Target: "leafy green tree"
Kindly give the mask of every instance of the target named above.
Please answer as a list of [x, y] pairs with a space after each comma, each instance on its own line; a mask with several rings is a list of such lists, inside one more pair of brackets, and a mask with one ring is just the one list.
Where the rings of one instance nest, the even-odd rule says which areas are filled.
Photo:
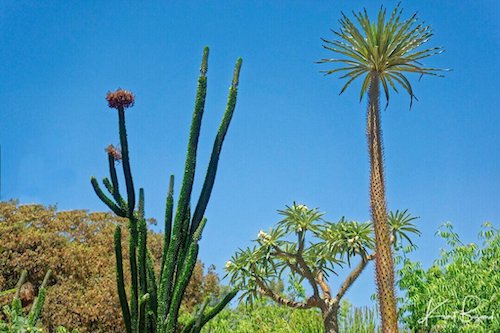
[[[306, 206], [294, 203], [291, 207], [278, 211], [284, 218], [268, 233], [260, 231], [254, 247], [240, 250], [227, 262], [226, 267], [232, 285], [244, 291], [241, 297], [252, 303], [255, 298], [265, 297], [281, 305], [296, 309], [319, 309], [322, 315], [323, 328], [326, 333], [339, 332], [338, 318], [341, 300], [371, 260], [375, 259], [373, 227], [371, 222], [360, 223], [342, 218], [337, 223], [327, 222], [322, 219], [324, 214], [315, 209], [310, 209]], [[420, 234], [412, 222], [416, 218], [404, 211], [390, 215], [391, 242], [395, 244], [401, 237], [408, 240], [411, 233]], [[290, 277], [291, 284], [297, 292], [297, 297], [292, 298], [276, 290], [273, 285], [287, 273]], [[335, 292], [328, 283], [330, 274], [335, 274], [344, 264], [352, 270]], [[305, 294], [305, 282], [313, 292], [308, 298]], [[351, 266], [352, 259], [360, 257], [358, 263]]]
[[399, 272], [400, 279], [398, 283], [400, 287], [405, 293], [402, 303], [401, 310], [402, 318], [407, 327], [414, 332], [472, 332], [476, 333], [487, 332], [500, 332], [500, 315], [498, 308], [500, 297], [500, 235], [497, 229], [490, 223], [484, 223], [478, 237], [480, 242], [465, 244], [461, 241], [459, 235], [454, 231], [451, 223], [446, 223], [438, 230], [437, 235], [446, 241], [448, 248], [441, 250], [440, 258], [436, 259], [431, 267], [427, 271], [423, 269], [421, 263], [412, 261], [405, 256], [402, 262], [402, 268]]
[[344, 92], [355, 79], [364, 76], [360, 94], [360, 101], [367, 92], [368, 97], [367, 124], [366, 128], [370, 165], [370, 203], [372, 218], [374, 223], [376, 244], [378, 255], [376, 259], [376, 278], [382, 323], [384, 333], [397, 333], [397, 314], [394, 287], [394, 265], [390, 242], [389, 227], [386, 222], [387, 217], [383, 156], [383, 145], [379, 101], [381, 84], [385, 94], [387, 106], [389, 102], [389, 86], [397, 92], [396, 85], [400, 85], [410, 94], [410, 109], [415, 95], [405, 73], [415, 73], [421, 75], [436, 75], [440, 69], [425, 67], [421, 64], [421, 60], [442, 52], [440, 47], [418, 50], [433, 36], [430, 27], [418, 22], [416, 14], [405, 20], [401, 18], [402, 11], [398, 5], [393, 11], [388, 21], [386, 21], [386, 10], [381, 8], [375, 21], [371, 21], [366, 11], [354, 13], [360, 28], [343, 13], [340, 22], [341, 26], [339, 31], [333, 31], [338, 40], [324, 40], [324, 48], [342, 56], [342, 58], [324, 59], [319, 62], [340, 64], [341, 67], [325, 71], [326, 75], [342, 72], [347, 80], [340, 93]]

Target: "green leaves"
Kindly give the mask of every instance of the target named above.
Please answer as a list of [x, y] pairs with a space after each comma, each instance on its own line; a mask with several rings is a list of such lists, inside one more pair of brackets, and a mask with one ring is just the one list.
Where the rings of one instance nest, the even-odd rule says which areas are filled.
[[[230, 279], [231, 285], [242, 290], [241, 298], [251, 302], [262, 294], [259, 289], [262, 285], [271, 290], [274, 281], [282, 279], [284, 274], [294, 281], [302, 282], [311, 279], [310, 272], [314, 280], [321, 274], [327, 278], [345, 263], [350, 267], [352, 258], [359, 256], [366, 260], [370, 260], [375, 249], [374, 230], [371, 222], [348, 221], [343, 217], [337, 222], [328, 222], [323, 220], [324, 213], [319, 212], [316, 208], [310, 210], [307, 206], [295, 203], [277, 212], [285, 218], [278, 222], [276, 227], [271, 229], [267, 232], [261, 230], [254, 241], [254, 246], [238, 250], [226, 264], [225, 268]], [[395, 212], [390, 214], [390, 223], [392, 232], [400, 243], [403, 238], [411, 243], [410, 234], [421, 234], [412, 222], [416, 219], [405, 210]]]
[[402, 304], [401, 311], [404, 322], [411, 331], [447, 332], [496, 332], [500, 330], [500, 316], [498, 312], [498, 301], [500, 297], [500, 276], [498, 268], [500, 264], [500, 235], [497, 229], [490, 223], [483, 224], [478, 236], [481, 242], [464, 244], [458, 234], [454, 232], [452, 223], [444, 223], [436, 234], [448, 244], [448, 248], [443, 249], [439, 258], [435, 260], [429, 269], [424, 270], [421, 263], [412, 261], [406, 258], [399, 272], [400, 278], [398, 284], [405, 293]]
[[402, 211], [396, 210], [396, 212], [390, 212], [388, 221], [392, 235], [396, 244], [404, 238], [412, 245], [413, 245], [408, 233], [413, 233], [420, 236], [421, 233], [412, 222], [419, 217], [414, 217], [406, 210]]
[[325, 239], [325, 249], [330, 253], [334, 253], [339, 255], [341, 260], [343, 260], [345, 256], [350, 266], [350, 259], [356, 255], [360, 255], [365, 258], [368, 256], [368, 252], [374, 249], [375, 245], [373, 233], [373, 226], [371, 222], [360, 223], [355, 221], [346, 221], [343, 216], [340, 221], [336, 223], [327, 222], [324, 227], [323, 239]]
[[401, 16], [403, 11], [398, 4], [392, 12], [390, 18], [386, 21], [386, 9], [381, 8], [375, 21], [371, 21], [365, 9], [357, 13], [353, 12], [356, 22], [351, 21], [343, 12], [341, 17], [339, 31], [332, 31], [338, 39], [330, 40], [322, 38], [324, 48], [342, 56], [338, 58], [322, 59], [318, 63], [339, 63], [347, 66], [323, 71], [325, 75], [329, 75], [340, 72], [344, 73], [340, 78], [348, 80], [340, 91], [341, 95], [357, 77], [365, 75], [360, 93], [360, 101], [367, 92], [371, 75], [377, 75], [383, 86], [387, 104], [390, 98], [389, 87], [398, 92], [396, 84], [400, 85], [410, 96], [410, 109], [413, 101], [416, 97], [407, 78], [403, 73], [417, 73], [422, 75], [444, 76], [439, 73], [447, 70], [422, 66], [421, 60], [443, 52], [442, 47], [434, 47], [421, 50], [419, 48], [429, 41], [433, 35], [430, 26], [419, 23], [416, 14], [405, 20]]
[[284, 219], [278, 222], [278, 226], [284, 229], [286, 233], [293, 232], [304, 232], [308, 230], [313, 231], [317, 230], [315, 223], [321, 220], [321, 217], [325, 214], [320, 212], [315, 208], [310, 210], [306, 205], [296, 204], [295, 201], [291, 207], [287, 206], [285, 210], [278, 210], [279, 214], [284, 216]]

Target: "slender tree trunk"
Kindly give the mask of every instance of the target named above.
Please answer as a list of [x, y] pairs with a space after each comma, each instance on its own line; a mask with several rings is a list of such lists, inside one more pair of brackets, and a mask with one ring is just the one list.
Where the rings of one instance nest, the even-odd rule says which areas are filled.
[[370, 163], [370, 199], [371, 213], [374, 226], [376, 245], [376, 279], [383, 333], [395, 333], [398, 331], [397, 324], [397, 318], [396, 301], [394, 289], [394, 267], [387, 217], [385, 194], [384, 174], [382, 133], [380, 125], [379, 84], [379, 76], [373, 72], [369, 89], [369, 96], [367, 118], [367, 134]]
[[323, 317], [324, 333], [339, 333], [338, 320], [338, 312], [339, 306], [338, 304], [334, 304], [325, 311], [323, 313]]

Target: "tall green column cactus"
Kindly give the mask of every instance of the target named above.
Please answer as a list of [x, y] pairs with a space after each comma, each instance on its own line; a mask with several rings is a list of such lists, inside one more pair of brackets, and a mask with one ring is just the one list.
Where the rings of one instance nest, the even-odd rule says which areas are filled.
[[[144, 190], [140, 188], [137, 207], [133, 180], [130, 166], [128, 145], [125, 121], [125, 109], [133, 106], [134, 100], [132, 93], [121, 89], [108, 93], [106, 98], [110, 107], [118, 111], [121, 152], [111, 145], [107, 148], [110, 178], [104, 178], [103, 183], [111, 197], [104, 193], [96, 179], [92, 176], [91, 183], [98, 197], [117, 215], [128, 219], [129, 239], [129, 253], [131, 284], [128, 298], [125, 287], [121, 241], [121, 227], [117, 226], [115, 232], [116, 277], [119, 300], [127, 333], [174, 333], [178, 328], [178, 315], [183, 296], [192, 274], [197, 258], [199, 248], [198, 244], [207, 220], [204, 215], [214, 184], [221, 149], [235, 109], [240, 70], [242, 62], [241, 58], [237, 60], [231, 85], [226, 109], [216, 137], [202, 189], [193, 214], [191, 215], [191, 196], [195, 176], [197, 147], [204, 110], [207, 84], [208, 57], [209, 49], [205, 48], [203, 54], [195, 104], [188, 144], [184, 175], [174, 217], [173, 174], [170, 178], [165, 211], [165, 231], [161, 264], [158, 276], [154, 269], [153, 259], [147, 248], [147, 228], [144, 210]], [[236, 291], [232, 291], [221, 300], [214, 308], [206, 309], [206, 304], [183, 329], [184, 333], [198, 333], [204, 325], [224, 308], [236, 296]], [[120, 193], [115, 164], [118, 159], [122, 161], [126, 190], [126, 201]]]

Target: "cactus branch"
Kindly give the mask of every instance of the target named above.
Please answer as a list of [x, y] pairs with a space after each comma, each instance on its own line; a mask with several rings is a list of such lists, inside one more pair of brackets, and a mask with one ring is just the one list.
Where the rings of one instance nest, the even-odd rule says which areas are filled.
[[[138, 216], [139, 223], [138, 228], [138, 274], [139, 289], [140, 288], [139, 294], [141, 298], [148, 293], [147, 286], [147, 268], [146, 270], [147, 262], [147, 226], [146, 221], [144, 215], [144, 190], [140, 187], [139, 193]], [[145, 321], [145, 311], [140, 311], [139, 320], [139, 328], [138, 332], [140, 332], [144, 329]]]
[[170, 178], [167, 198], [166, 201], [165, 219], [163, 252], [162, 255], [162, 260], [160, 272], [160, 278], [163, 271], [163, 268], [165, 264], [165, 260], [167, 257], [167, 250], [168, 250], [171, 237], [172, 229], [173, 207], [173, 199], [174, 175], [171, 175]]
[[147, 253], [147, 284], [148, 292], [150, 295], [149, 305], [149, 309], [153, 312], [156, 317], [157, 314], [157, 307], [158, 303], [157, 294], [157, 285], [155, 273], [154, 268], [154, 264], [152, 255], [149, 250]]
[[121, 208], [116, 205], [109, 197], [107, 197], [101, 189], [95, 177], [91, 177], [91, 183], [96, 194], [101, 200], [104, 204], [105, 204], [117, 215], [121, 217], [125, 217], [127, 216], [125, 211]]
[[138, 315], [139, 321], [138, 319], [137, 324], [136, 333], [140, 333], [144, 332], [146, 324], [146, 315], [147, 303], [148, 305], [150, 295], [146, 293], [146, 294], [141, 296], [139, 300], [139, 311]]
[[208, 55], [208, 48], [205, 48], [203, 55], [195, 105], [192, 121], [185, 165], [185, 171], [177, 207], [173, 228], [173, 233], [170, 241], [164, 268], [162, 274], [160, 289], [159, 315], [159, 326], [166, 318], [166, 314], [169, 313], [172, 295], [172, 291], [173, 280], [179, 253], [180, 247], [186, 235], [182, 235], [183, 226], [189, 203], [193, 184], [196, 164], [196, 153], [203, 112], [205, 103], [207, 80], [206, 76]]
[[15, 291], [16, 290], [15, 294], [14, 299], [19, 299], [20, 295], [21, 288], [22, 286], [25, 282], [27, 278], [27, 270], [23, 270], [19, 279], [16, 285]]
[[119, 204], [124, 202], [122, 197], [120, 194], [119, 189], [119, 185], [116, 170], [115, 163], [115, 159], [111, 153], [108, 153], [108, 162], [111, 181], [113, 188], [113, 192], [112, 194], [116, 201]]
[[201, 237], [202, 232], [206, 223], [206, 218], [204, 218], [195, 233], [191, 242], [178, 279], [172, 300], [172, 304], [170, 308], [169, 315], [167, 322], [167, 333], [173, 331], [177, 322], [179, 308], [186, 288], [189, 282], [193, 270], [196, 263], [199, 247], [198, 242]]
[[119, 122], [119, 131], [121, 148], [122, 160], [123, 169], [127, 192], [128, 207], [128, 211], [129, 217], [132, 217], [135, 206], [135, 194], [133, 182], [130, 165], [129, 156], [127, 136], [125, 121], [124, 108], [122, 106], [118, 108]]
[[192, 235], [197, 228], [204, 214], [209, 201], [214, 184], [220, 155], [223, 143], [226, 135], [236, 106], [237, 90], [239, 79], [239, 75], [243, 59], [239, 58], [236, 63], [232, 83], [230, 90], [226, 109], [217, 134], [216, 138], [214, 142], [209, 164], [206, 174], [205, 180], [202, 189], [193, 217], [193, 221], [190, 230], [190, 235]]
[[[202, 318], [200, 322], [200, 329], [210, 320], [216, 316], [219, 312], [223, 310], [226, 305], [235, 297], [238, 292], [239, 291], [235, 289], [229, 293], [214, 307], [205, 313]], [[181, 333], [196, 333], [192, 331], [198, 318], [193, 318], [184, 328]]]
[[30, 325], [35, 325], [41, 313], [45, 300], [47, 290], [46, 289], [48, 282], [48, 281], [52, 275], [52, 271], [49, 269], [47, 272], [39, 289], [38, 295], [35, 299], [31, 310], [28, 317], [28, 321]]
[[122, 311], [123, 318], [127, 333], [132, 333], [131, 319], [129, 305], [127, 301], [127, 298], [124, 284], [123, 261], [121, 242], [121, 227], [117, 226], [115, 230], [114, 237], [114, 242], [116, 265], [116, 277], [118, 293], [119, 298]]

